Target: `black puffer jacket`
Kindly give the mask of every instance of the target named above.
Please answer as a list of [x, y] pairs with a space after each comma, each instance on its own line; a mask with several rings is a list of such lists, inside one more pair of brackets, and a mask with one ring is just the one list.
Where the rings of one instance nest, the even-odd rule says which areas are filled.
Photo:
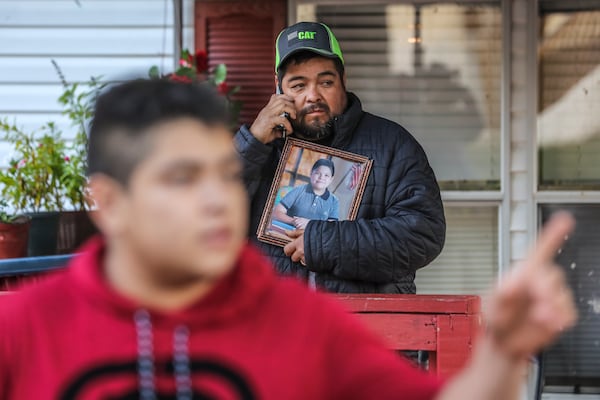
[[[445, 238], [445, 219], [438, 185], [422, 148], [409, 132], [396, 123], [364, 112], [358, 98], [349, 92], [349, 107], [343, 115], [335, 118], [332, 147], [367, 156], [374, 161], [356, 221], [310, 221], [304, 233], [306, 267], [294, 262], [284, 254], [282, 248], [257, 241], [262, 251], [271, 257], [280, 274], [293, 274], [307, 280], [309, 270], [315, 272], [317, 285], [331, 292], [350, 293], [415, 293], [415, 271], [431, 262], [441, 251]], [[245, 165], [244, 174], [251, 201], [251, 237], [256, 240], [256, 232], [283, 147], [283, 139], [264, 145], [254, 138], [246, 126], [242, 126], [235, 136], [235, 143]]]

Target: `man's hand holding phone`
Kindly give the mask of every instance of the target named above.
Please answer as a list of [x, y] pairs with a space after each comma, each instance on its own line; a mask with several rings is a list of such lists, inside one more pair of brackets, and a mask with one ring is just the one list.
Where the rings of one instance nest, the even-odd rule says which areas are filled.
[[290, 96], [283, 94], [274, 94], [267, 105], [260, 111], [254, 122], [250, 127], [250, 131], [256, 139], [265, 144], [269, 143], [278, 138], [284, 137], [284, 129], [287, 134], [292, 133], [293, 129], [289, 119], [296, 119], [296, 112], [294, 104], [294, 99]]

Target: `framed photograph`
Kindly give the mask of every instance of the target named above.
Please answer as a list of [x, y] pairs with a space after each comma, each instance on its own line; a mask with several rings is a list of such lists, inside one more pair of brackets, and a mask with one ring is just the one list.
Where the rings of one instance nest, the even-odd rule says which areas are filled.
[[331, 221], [352, 220], [356, 217], [368, 177], [372, 167], [372, 161], [368, 157], [293, 138], [287, 138], [283, 151], [258, 228], [257, 235], [259, 240], [276, 245], [283, 246], [292, 240], [285, 233], [297, 229], [304, 229], [309, 220], [327, 220]]

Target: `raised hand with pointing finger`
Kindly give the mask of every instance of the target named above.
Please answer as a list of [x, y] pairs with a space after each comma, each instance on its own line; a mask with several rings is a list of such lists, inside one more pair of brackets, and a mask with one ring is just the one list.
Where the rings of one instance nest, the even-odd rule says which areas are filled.
[[558, 213], [552, 217], [543, 229], [536, 245], [522, 262], [515, 266], [491, 295], [489, 309], [487, 315], [487, 331], [477, 345], [470, 364], [454, 379], [453, 379], [435, 400], [472, 400], [497, 399], [508, 400], [520, 398], [520, 390], [524, 382], [526, 361], [529, 356], [536, 353], [554, 341], [562, 332], [576, 324], [577, 314], [572, 293], [567, 284], [563, 273], [553, 260], [565, 239], [574, 227], [574, 219], [568, 213]]
[[537, 244], [526, 258], [510, 272], [495, 292], [491, 300], [488, 324], [489, 334], [496, 345], [503, 351], [515, 357], [525, 357], [535, 353], [550, 343], [565, 329], [572, 327], [576, 320], [577, 314], [571, 290], [567, 286], [563, 272], [553, 261], [564, 240], [574, 227], [574, 219], [568, 213], [558, 213], [546, 224], [539, 237]]

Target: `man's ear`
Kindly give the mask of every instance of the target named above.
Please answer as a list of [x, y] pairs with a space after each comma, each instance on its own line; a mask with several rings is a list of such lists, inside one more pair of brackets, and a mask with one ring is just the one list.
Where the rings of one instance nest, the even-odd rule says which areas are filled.
[[126, 202], [126, 195], [125, 188], [118, 182], [112, 178], [104, 174], [99, 173], [90, 176], [88, 184], [90, 200], [95, 207], [95, 211], [89, 214], [94, 223], [105, 236], [114, 236], [119, 234], [123, 229], [125, 221], [122, 215], [128, 211], [125, 210]]

